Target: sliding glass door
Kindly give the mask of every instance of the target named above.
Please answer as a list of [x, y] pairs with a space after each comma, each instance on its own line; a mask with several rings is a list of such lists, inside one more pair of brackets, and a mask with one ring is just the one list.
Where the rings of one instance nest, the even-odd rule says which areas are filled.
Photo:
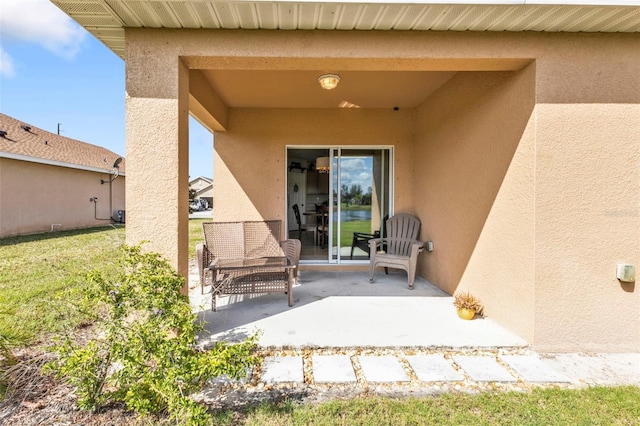
[[331, 150], [331, 182], [330, 242], [330, 263], [344, 263], [369, 259], [368, 240], [375, 236], [384, 235], [384, 218], [388, 216], [392, 208], [391, 203], [392, 198], [390, 180], [392, 173], [391, 148], [336, 148]]
[[299, 146], [287, 148], [287, 230], [289, 238], [299, 238], [302, 244], [301, 259], [302, 263], [352, 263], [363, 262], [369, 259], [368, 240], [375, 235], [384, 234], [383, 226], [384, 219], [392, 209], [392, 147], [313, 147]]

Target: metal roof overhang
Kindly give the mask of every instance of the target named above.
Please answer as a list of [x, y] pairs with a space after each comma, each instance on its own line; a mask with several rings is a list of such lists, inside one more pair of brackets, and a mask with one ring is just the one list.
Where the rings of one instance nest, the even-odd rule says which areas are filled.
[[640, 0], [595, 1], [591, 0], [482, 1], [474, 0], [423, 1], [401, 2], [371, 0], [366, 2], [351, 0], [336, 2], [310, 1], [269, 1], [241, 0], [231, 1], [209, 0], [51, 0], [54, 4], [91, 33], [120, 57], [124, 58], [125, 28], [149, 28], [309, 30], [362, 30], [453, 31], [615, 32], [640, 32]]

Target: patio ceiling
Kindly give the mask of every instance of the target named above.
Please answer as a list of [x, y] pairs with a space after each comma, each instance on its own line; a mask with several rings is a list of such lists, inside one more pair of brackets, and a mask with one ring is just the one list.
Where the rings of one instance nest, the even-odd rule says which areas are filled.
[[280, 108], [352, 108], [356, 107], [367, 108], [412, 108], [418, 106], [438, 88], [453, 76], [455, 72], [388, 71], [351, 71], [331, 70], [340, 76], [341, 80], [336, 89], [328, 91], [321, 88], [316, 78], [324, 72], [320, 69], [316, 71], [222, 70], [201, 70], [227, 107]]

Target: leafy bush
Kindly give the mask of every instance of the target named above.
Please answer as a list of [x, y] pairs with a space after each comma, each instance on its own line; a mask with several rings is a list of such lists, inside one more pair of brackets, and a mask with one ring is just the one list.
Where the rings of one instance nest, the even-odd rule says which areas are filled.
[[86, 297], [102, 301], [105, 309], [98, 327], [98, 337], [83, 345], [78, 345], [70, 335], [55, 348], [60, 357], [48, 367], [76, 387], [79, 408], [95, 410], [110, 402], [122, 401], [131, 409], [143, 415], [166, 410], [173, 419], [185, 424], [205, 424], [211, 421], [206, 409], [196, 403], [188, 396], [202, 388], [209, 378], [226, 374], [233, 378], [242, 378], [257, 359], [254, 353], [256, 335], [241, 343], [232, 345], [220, 342], [207, 351], [201, 351], [195, 346], [196, 336], [202, 328], [192, 311], [187, 297], [179, 293], [184, 281], [158, 253], [142, 253], [141, 247], [126, 247], [122, 247], [122, 271], [113, 279], [107, 279], [98, 271], [89, 273]]

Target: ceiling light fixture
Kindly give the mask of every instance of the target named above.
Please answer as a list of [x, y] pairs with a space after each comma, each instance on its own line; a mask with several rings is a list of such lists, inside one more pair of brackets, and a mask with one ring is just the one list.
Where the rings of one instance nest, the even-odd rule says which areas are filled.
[[324, 74], [318, 77], [318, 81], [323, 89], [327, 90], [331, 90], [335, 88], [340, 80], [340, 77], [336, 74]]
[[316, 166], [315, 164], [316, 170], [320, 173], [328, 173], [330, 170], [330, 158], [328, 157], [318, 157], [316, 160]]

